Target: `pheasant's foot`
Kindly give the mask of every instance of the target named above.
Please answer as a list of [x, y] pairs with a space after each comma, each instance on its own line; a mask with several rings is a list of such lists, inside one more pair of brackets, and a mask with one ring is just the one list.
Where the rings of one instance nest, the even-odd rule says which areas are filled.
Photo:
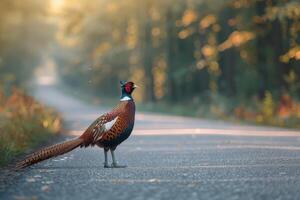
[[125, 168], [128, 166], [124, 165], [120, 165], [117, 163], [112, 163], [111, 166], [113, 168]]
[[111, 168], [111, 167], [108, 163], [104, 163], [104, 168]]

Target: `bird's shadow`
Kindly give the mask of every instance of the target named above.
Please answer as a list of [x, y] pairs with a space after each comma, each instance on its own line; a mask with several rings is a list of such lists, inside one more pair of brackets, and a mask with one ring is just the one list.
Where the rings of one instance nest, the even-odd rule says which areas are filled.
[[[103, 166], [90, 166], [84, 165], [82, 166], [51, 166], [35, 167], [30, 167], [27, 169], [40, 170], [60, 170], [65, 169], [63, 170], [70, 169], [121, 169], [119, 168], [106, 168]], [[23, 170], [25, 170], [24, 168]]]

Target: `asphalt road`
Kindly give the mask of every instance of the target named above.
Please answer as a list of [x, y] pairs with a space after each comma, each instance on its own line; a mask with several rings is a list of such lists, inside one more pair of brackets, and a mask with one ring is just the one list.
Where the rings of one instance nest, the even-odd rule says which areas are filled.
[[[146, 113], [138, 113], [134, 132], [129, 139], [119, 146], [116, 155], [120, 163], [128, 165], [128, 168], [116, 169], [109, 169], [103, 168], [103, 150], [98, 148], [77, 149], [65, 155], [40, 163], [24, 170], [5, 191], [0, 194], [0, 199], [111, 199], [128, 199], [132, 200], [143, 199], [239, 199], [300, 199], [300, 132], [274, 128], [238, 125], [224, 122], [163, 115]], [[45, 86], [39, 88], [35, 95], [42, 101], [54, 107], [63, 113], [70, 130], [63, 139], [74, 137], [82, 132], [95, 118], [106, 110], [101, 108], [85, 104], [51, 87]]]

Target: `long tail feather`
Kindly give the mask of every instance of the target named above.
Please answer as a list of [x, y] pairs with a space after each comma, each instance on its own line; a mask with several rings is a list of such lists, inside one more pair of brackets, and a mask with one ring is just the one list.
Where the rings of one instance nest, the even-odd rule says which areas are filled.
[[55, 157], [59, 155], [67, 153], [81, 145], [84, 139], [78, 138], [71, 140], [58, 144], [44, 148], [38, 151], [33, 153], [25, 158], [25, 159], [18, 163], [17, 162], [16, 168], [19, 169], [24, 168], [39, 162], [50, 158]]

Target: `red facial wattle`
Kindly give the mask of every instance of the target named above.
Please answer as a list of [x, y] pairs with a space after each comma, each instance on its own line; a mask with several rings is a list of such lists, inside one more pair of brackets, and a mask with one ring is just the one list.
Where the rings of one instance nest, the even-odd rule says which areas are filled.
[[126, 84], [128, 85], [125, 85], [125, 91], [128, 93], [130, 93], [132, 89], [132, 86], [130, 84]]

